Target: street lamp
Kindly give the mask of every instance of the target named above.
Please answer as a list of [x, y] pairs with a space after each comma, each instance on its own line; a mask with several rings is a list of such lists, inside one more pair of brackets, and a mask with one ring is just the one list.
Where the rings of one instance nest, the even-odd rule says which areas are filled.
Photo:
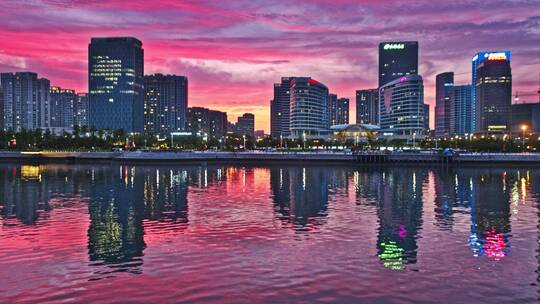
[[527, 125], [523, 124], [521, 127], [521, 129], [523, 133], [522, 139], [522, 143], [523, 151], [525, 151], [525, 135], [526, 137], [525, 133], [527, 129]]
[[280, 147], [283, 148], [283, 136], [284, 135], [280, 134]]
[[306, 133], [304, 130], [303, 135], [303, 141], [304, 151], [306, 148]]
[[247, 150], [246, 143], [246, 135], [243, 135], [243, 142], [244, 150], [246, 151]]

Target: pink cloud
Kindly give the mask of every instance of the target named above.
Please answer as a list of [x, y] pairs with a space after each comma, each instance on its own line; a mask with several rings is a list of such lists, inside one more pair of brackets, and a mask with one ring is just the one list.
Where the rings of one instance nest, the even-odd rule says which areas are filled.
[[[512, 50], [514, 90], [529, 94], [537, 89], [540, 46], [540, 14], [537, 9], [537, 1], [455, 1], [442, 3], [437, 1], [354, 1], [350, 0], [254, 1], [176, 1], [172, 0], [140, 1], [121, 1], [44, 0], [40, 1], [4, 1], [0, 6], [0, 71], [33, 70], [52, 80], [53, 84], [87, 91], [87, 44], [92, 36], [135, 36], [142, 40], [145, 50], [146, 72], [174, 73], [188, 76], [190, 80], [190, 104], [226, 109], [234, 116], [242, 112], [242, 106], [248, 111], [256, 111], [256, 128], [269, 130], [269, 109], [264, 110], [273, 94], [273, 84], [283, 75], [309, 75], [328, 85], [331, 91], [354, 100], [355, 89], [375, 87], [377, 80], [377, 43], [384, 40], [418, 40], [420, 44], [420, 71], [425, 81], [425, 101], [433, 103], [435, 74], [453, 70], [461, 83], [470, 82], [470, 59], [476, 50]], [[354, 118], [354, 101], [350, 109]]]

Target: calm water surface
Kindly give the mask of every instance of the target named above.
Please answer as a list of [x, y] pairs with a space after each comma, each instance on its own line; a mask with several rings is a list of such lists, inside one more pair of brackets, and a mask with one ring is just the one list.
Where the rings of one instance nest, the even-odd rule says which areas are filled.
[[119, 165], [66, 165], [60, 164], [28, 165], [0, 163], [0, 302], [114, 302], [147, 303], [153, 302], [302, 303], [330, 302], [427, 303], [537, 303], [540, 295], [539, 276], [540, 170], [528, 168], [462, 168], [278, 166], [183, 165], [165, 166]]

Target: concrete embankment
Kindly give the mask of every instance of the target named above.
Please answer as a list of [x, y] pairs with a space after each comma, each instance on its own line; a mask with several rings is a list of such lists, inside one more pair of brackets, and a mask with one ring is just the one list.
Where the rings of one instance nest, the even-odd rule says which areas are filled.
[[540, 154], [518, 153], [511, 154], [495, 153], [479, 153], [463, 154], [450, 157], [445, 157], [435, 153], [364, 153], [360, 154], [317, 152], [198, 152], [15, 152], [0, 152], [0, 161], [20, 160], [33, 161], [108, 161], [131, 162], [183, 162], [216, 161], [224, 162], [229, 161], [282, 161], [305, 162], [316, 162], [323, 163], [327, 162], [352, 163], [417, 163], [470, 164], [485, 164], [504, 163], [519, 164], [540, 165]]

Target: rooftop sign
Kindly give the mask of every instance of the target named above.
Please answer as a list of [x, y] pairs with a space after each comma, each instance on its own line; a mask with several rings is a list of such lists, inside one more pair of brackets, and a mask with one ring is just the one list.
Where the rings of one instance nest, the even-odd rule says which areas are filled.
[[507, 57], [505, 52], [499, 52], [497, 53], [492, 53], [486, 54], [488, 60], [507, 60]]
[[385, 50], [396, 50], [403, 49], [405, 48], [405, 44], [401, 43], [388, 43], [383, 46], [384, 51]]

